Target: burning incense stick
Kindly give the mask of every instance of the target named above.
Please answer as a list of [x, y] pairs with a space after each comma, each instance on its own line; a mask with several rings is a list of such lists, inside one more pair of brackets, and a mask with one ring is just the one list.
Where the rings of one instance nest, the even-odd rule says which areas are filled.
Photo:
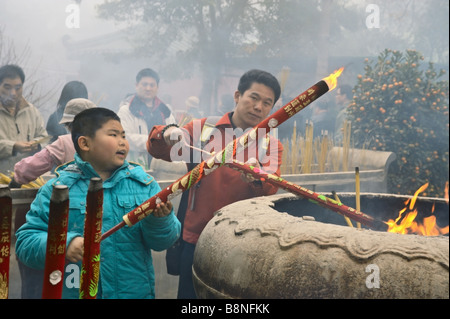
[[80, 280], [80, 286], [79, 295], [80, 299], [95, 299], [98, 291], [98, 284], [100, 273], [100, 249], [103, 209], [103, 191], [102, 180], [97, 177], [91, 179], [89, 184], [88, 193], [86, 198], [87, 206], [84, 231], [84, 250]]
[[10, 188], [6, 185], [0, 185], [0, 255], [0, 299], [8, 299], [9, 291], [9, 277], [11, 246], [11, 235], [12, 213], [12, 198]]
[[61, 299], [62, 295], [65, 259], [66, 255], [66, 245], [68, 224], [69, 208], [69, 191], [67, 186], [63, 185], [56, 185], [53, 189], [50, 201], [47, 239], [46, 254], [44, 273], [44, 278], [42, 294], [42, 299]]
[[[355, 167], [355, 194], [356, 204], [356, 208], [359, 212], [360, 208], [360, 184], [359, 171], [359, 167]], [[359, 223], [357, 223], [357, 228], [361, 228], [361, 224]]]
[[102, 239], [103, 240], [126, 225], [132, 226], [147, 216], [151, 214], [156, 207], [157, 203], [170, 200], [181, 193], [187, 190], [207, 175], [216, 169], [222, 166], [236, 156], [236, 153], [245, 150], [250, 145], [256, 142], [259, 138], [260, 131], [264, 131], [264, 135], [306, 107], [314, 101], [337, 86], [337, 79], [343, 71], [343, 67], [329, 76], [321, 80], [288, 103], [273, 114], [265, 119], [252, 129], [247, 132], [240, 137], [227, 144], [225, 148], [207, 161], [203, 161], [183, 176], [151, 198], [146, 201], [127, 214], [123, 216], [123, 221], [112, 228], [103, 234]]
[[233, 161], [232, 163], [226, 163], [227, 166], [239, 171], [250, 175], [254, 178], [260, 179], [264, 181], [302, 197], [308, 199], [312, 202], [336, 212], [364, 225], [372, 229], [385, 231], [389, 228], [387, 224], [370, 216], [327, 197], [319, 194], [287, 181], [282, 178], [272, 174], [267, 173], [258, 168]]

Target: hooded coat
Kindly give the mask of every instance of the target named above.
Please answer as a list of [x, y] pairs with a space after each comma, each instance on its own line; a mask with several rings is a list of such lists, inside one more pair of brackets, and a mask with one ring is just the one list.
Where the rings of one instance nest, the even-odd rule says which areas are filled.
[[[154, 285], [155, 281], [151, 250], [160, 251], [167, 249], [177, 240], [180, 234], [180, 223], [172, 211], [169, 215], [160, 218], [150, 215], [132, 227], [124, 227], [102, 241], [101, 246], [100, 277], [97, 298], [114, 299], [121, 298], [125, 299], [150, 298], [155, 298]], [[56, 169], [57, 177], [46, 183], [39, 191], [26, 217], [26, 222], [17, 232], [16, 254], [23, 263], [32, 268], [43, 269], [45, 264], [49, 207], [53, 186], [60, 184], [67, 185], [69, 189], [69, 219], [66, 248], [75, 237], [83, 236], [86, 207], [86, 198], [91, 177], [98, 177], [92, 166], [75, 154], [75, 160]], [[123, 216], [160, 191], [160, 187], [153, 177], [144, 172], [141, 166], [126, 162], [114, 172], [112, 176], [103, 182], [103, 212], [102, 231], [104, 232], [121, 222]], [[63, 298], [79, 298], [79, 277], [82, 263], [70, 263], [66, 261], [64, 277]]]

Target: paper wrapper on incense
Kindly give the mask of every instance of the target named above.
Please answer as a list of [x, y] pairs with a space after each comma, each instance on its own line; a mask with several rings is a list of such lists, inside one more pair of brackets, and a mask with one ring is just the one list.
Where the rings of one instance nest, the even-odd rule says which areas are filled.
[[9, 278], [11, 238], [12, 210], [12, 202], [11, 191], [7, 185], [0, 185], [0, 299], [7, 299], [9, 294]]
[[92, 178], [90, 183], [86, 200], [87, 202], [87, 207], [84, 230], [84, 251], [81, 274], [80, 277], [80, 299], [95, 299], [97, 295], [100, 272], [100, 248], [102, 227], [103, 207], [103, 189], [102, 180], [99, 178]]
[[42, 295], [42, 299], [61, 299], [63, 286], [64, 269], [65, 263], [68, 222], [69, 208], [69, 191], [67, 186], [63, 185], [58, 185], [53, 188], [52, 196], [50, 200], [48, 230], [44, 274], [44, 279]]

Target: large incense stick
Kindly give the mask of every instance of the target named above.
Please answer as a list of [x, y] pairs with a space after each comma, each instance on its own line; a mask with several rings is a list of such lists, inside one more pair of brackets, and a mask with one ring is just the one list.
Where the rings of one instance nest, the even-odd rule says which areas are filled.
[[339, 202], [295, 184], [287, 181], [282, 178], [272, 174], [269, 174], [255, 167], [245, 165], [234, 161], [235, 162], [225, 164], [225, 165], [246, 174], [250, 174], [253, 178], [262, 179], [266, 182], [309, 200], [321, 206], [329, 209], [375, 230], [382, 230], [387, 231], [388, 225], [385, 223]]
[[64, 271], [66, 252], [66, 245], [68, 224], [69, 206], [69, 191], [67, 186], [63, 185], [56, 185], [53, 189], [50, 201], [46, 252], [43, 287], [42, 294], [42, 299], [61, 299], [62, 295]]
[[336, 87], [337, 83], [337, 77], [342, 73], [343, 67], [341, 69], [318, 82], [271, 115], [240, 137], [227, 144], [224, 149], [208, 160], [202, 162], [189, 172], [127, 214], [123, 216], [124, 220], [103, 234], [102, 240], [109, 236], [126, 225], [132, 226], [147, 216], [152, 213], [158, 203], [167, 201], [187, 190], [211, 172], [229, 162], [235, 157], [236, 153], [242, 151], [259, 139], [260, 130], [265, 134], [299, 112], [321, 96]]
[[86, 202], [87, 206], [85, 219], [84, 236], [84, 250], [80, 280], [80, 286], [79, 295], [80, 299], [95, 299], [97, 295], [100, 272], [100, 249], [103, 209], [103, 187], [102, 180], [96, 176], [90, 180]]
[[0, 299], [7, 299], [9, 294], [9, 277], [11, 246], [11, 235], [12, 213], [12, 198], [10, 188], [6, 185], [0, 185]]

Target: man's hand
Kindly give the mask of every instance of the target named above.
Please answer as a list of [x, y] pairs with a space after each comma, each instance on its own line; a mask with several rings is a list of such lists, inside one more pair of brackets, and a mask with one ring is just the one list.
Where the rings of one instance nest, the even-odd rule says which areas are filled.
[[39, 144], [38, 144], [34, 142], [16, 142], [13, 148], [15, 152], [19, 153], [23, 153], [36, 152], [39, 148]]
[[79, 261], [82, 261], [84, 252], [84, 238], [82, 237], [75, 237], [70, 243], [67, 249], [66, 256], [67, 259], [71, 262], [75, 263]]
[[163, 217], [169, 215], [172, 210], [173, 205], [172, 204], [170, 201], [165, 202], [167, 203], [163, 203], [157, 204], [156, 208], [153, 213], [154, 216], [157, 217]]
[[184, 142], [185, 140], [183, 131], [180, 128], [176, 127], [169, 127], [164, 133], [163, 137], [166, 144], [170, 146], [172, 146], [176, 144], [181, 141], [185, 144]]

